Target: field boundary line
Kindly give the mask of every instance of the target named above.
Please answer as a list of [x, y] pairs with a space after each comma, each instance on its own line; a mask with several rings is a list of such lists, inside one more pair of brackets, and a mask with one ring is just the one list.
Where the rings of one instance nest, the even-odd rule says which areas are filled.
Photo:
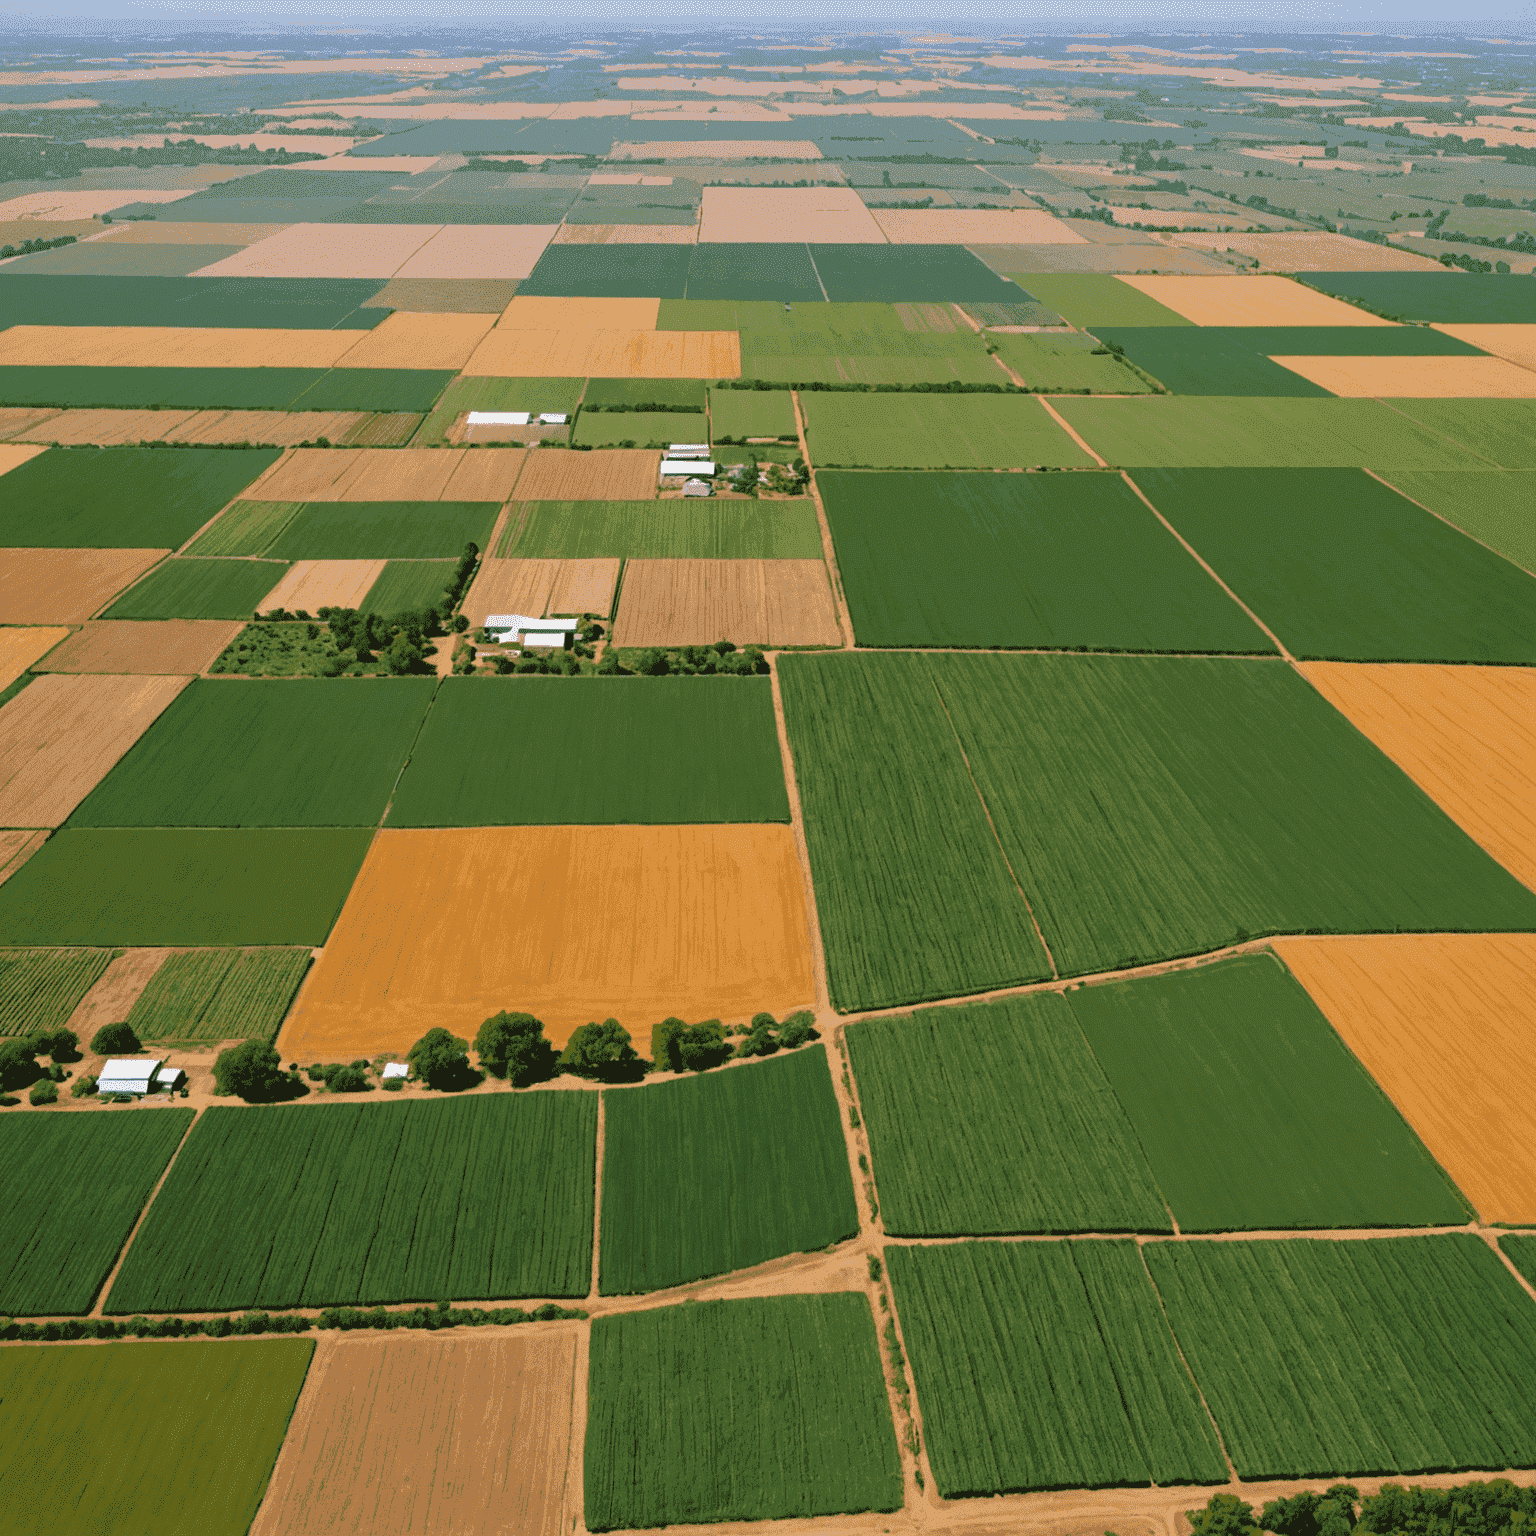
[[854, 631], [844, 589], [829, 521], [816, 479], [817, 471], [811, 457], [806, 434], [806, 421], [799, 390], [790, 390], [802, 458], [809, 471], [809, 490], [817, 515], [823, 553], [822, 557], [828, 571], [839, 623], [845, 638], [843, 649], [852, 649], [855, 645]]
[[908, 1247], [941, 1246], [979, 1242], [1006, 1244], [1050, 1243], [1089, 1240], [1135, 1240], [1138, 1244], [1308, 1241], [1363, 1242], [1381, 1239], [1428, 1238], [1460, 1234], [1477, 1236], [1498, 1235], [1505, 1229], [1485, 1228], [1476, 1222], [1452, 1226], [1357, 1228], [1247, 1228], [1198, 1232], [1155, 1232], [1120, 1229], [915, 1236], [904, 1235], [886, 1236], [885, 1242]]
[[[845, 1025], [840, 1023], [832, 1030], [832, 1040], [836, 1047], [841, 1071], [841, 1081], [834, 1076], [834, 1095], [838, 1098], [844, 1138], [849, 1157], [850, 1174], [854, 1177], [857, 1203], [859, 1177], [866, 1178], [868, 1188], [863, 1192], [870, 1207], [869, 1222], [870, 1235], [877, 1241], [885, 1241], [883, 1220], [879, 1215], [879, 1197], [872, 1164], [869, 1160], [870, 1150], [866, 1124], [853, 1079], [850, 1057], [846, 1046]], [[867, 1175], [857, 1166], [861, 1151], [870, 1167]], [[855, 1130], [850, 1110], [859, 1114], [859, 1129]], [[828, 1057], [829, 1069], [833, 1066], [830, 1051]], [[861, 1217], [861, 1237], [865, 1223]]]
[[1100, 468], [1106, 469], [1110, 467], [1107, 460], [1100, 455], [1054, 407], [1044, 394], [1036, 394], [1035, 398], [1039, 401], [1045, 411], [1055, 422], [1081, 449], [1092, 457]]
[[1444, 431], [1437, 430], [1416, 419], [1393, 403], [1393, 399], [1380, 397], [1370, 397], [1407, 421], [1417, 428], [1441, 439], [1445, 442], [1453, 445], [1481, 460], [1491, 468], [1500, 469], [1506, 468]]
[[584, 1501], [584, 1474], [586, 1423], [588, 1414], [591, 1320], [576, 1325], [568, 1409], [569, 1431], [566, 1470], [560, 1508], [561, 1530], [573, 1536], [586, 1532]]
[[[401, 781], [408, 768], [436, 701], [443, 679], [436, 676], [431, 697], [418, 725], [417, 731], [413, 736], [409, 749], [400, 767], [380, 818], [373, 828], [374, 835], [382, 829], [391, 809]], [[449, 636], [450, 648], [453, 637]], [[370, 838], [370, 850], [373, 843]]]
[[[1487, 544], [1483, 540], [1463, 529], [1433, 509], [1409, 494], [1369, 467], [1362, 466], [1363, 472], [1414, 505], [1437, 519], [1463, 536], [1470, 539], [1501, 559], [1515, 565], [1517, 569], [1528, 570], [1511, 557]], [[1536, 576], [1536, 570], [1528, 573]]]
[[1050, 967], [1052, 980], [1060, 980], [1060, 974], [1033, 907], [1019, 880], [998, 833], [990, 808], [975, 778], [968, 757], [955, 726], [948, 706], [936, 682], [933, 682], [934, 691], [949, 724], [968, 776], [986, 817], [995, 843], [1030, 918], [1038, 939]]
[[145, 1202], [138, 1217], [122, 1245], [111, 1269], [99, 1288], [92, 1307], [86, 1316], [97, 1319], [104, 1316], [104, 1304], [117, 1278], [121, 1268], [155, 1201], [204, 1111], [205, 1106], [198, 1106], [194, 1111], [194, 1116]]
[[595, 1303], [600, 1297], [600, 1247], [605, 1139], [605, 1111], [607, 1090], [598, 1091], [594, 1146], [594, 1206], [590, 1287], [587, 1296], [588, 1303]]
[[1118, 472], [1124, 482], [1180, 544], [1184, 549], [1221, 588], [1226, 594], [1272, 642], [1283, 659], [1294, 667], [1297, 661], [1280, 639], [1236, 593], [1166, 517], [1132, 479], [1127, 471], [1123, 469]]
[[[1517, 1283], [1536, 1301], [1536, 1286], [1523, 1275], [1500, 1245], [1498, 1240], [1499, 1236], [1504, 1235], [1504, 1229], [1487, 1228], [1479, 1226], [1476, 1230], [1493, 1249], [1498, 1258], [1514, 1277]], [[1510, 1235], [1516, 1234], [1512, 1230]]]
[[[805, 246], [809, 260], [821, 291], [824, 302], [831, 302], [809, 243], [805, 241]], [[701, 214], [700, 218], [702, 227], [702, 197], [701, 200]]]

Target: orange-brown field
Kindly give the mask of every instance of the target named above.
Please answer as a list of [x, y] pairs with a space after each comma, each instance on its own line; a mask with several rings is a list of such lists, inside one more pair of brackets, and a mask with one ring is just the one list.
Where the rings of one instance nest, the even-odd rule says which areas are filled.
[[1219, 232], [1210, 234], [1179, 233], [1172, 236], [1174, 244], [1189, 248], [1209, 250], [1229, 250], [1254, 258], [1270, 270], [1292, 272], [1443, 270], [1431, 257], [1394, 246], [1382, 246], [1322, 230], [1266, 233]]
[[428, 1029], [440, 1025], [470, 1039], [485, 1017], [502, 1009], [528, 1010], [545, 1022], [550, 1039], [561, 1045], [580, 1024], [615, 1016], [639, 1039], [666, 1016], [742, 1019], [762, 1009], [784, 1011], [813, 1002], [815, 989], [803, 880], [792, 829], [784, 826], [651, 826], [625, 825], [383, 831], [377, 835], [335, 927], [284, 1028], [278, 1046], [288, 1060], [332, 1060], [406, 1049]]
[[370, 332], [353, 330], [235, 329], [124, 326], [16, 325], [0, 334], [0, 365], [179, 367], [252, 367], [325, 368], [333, 366]]
[[1536, 368], [1536, 324], [1436, 324], [1433, 328], [1460, 339], [1494, 356], [1528, 368]]
[[616, 645], [638, 647], [710, 644], [720, 639], [771, 646], [837, 646], [843, 643], [824, 562], [802, 559], [634, 559], [627, 562], [614, 631]]
[[66, 627], [2, 627], [0, 631], [0, 688], [6, 688], [56, 645], [71, 633]]
[[781, 237], [783, 231], [793, 231], [797, 240], [822, 243], [887, 243], [880, 226], [853, 188], [840, 186], [817, 186], [806, 188], [747, 188], [710, 186], [703, 189], [699, 234], [700, 243], [758, 242]]
[[195, 276], [247, 276], [300, 278], [390, 278], [443, 227], [432, 224], [372, 224], [342, 236], [337, 225], [296, 223], [261, 241], [196, 271]]
[[1278, 275], [1190, 276], [1121, 275], [1119, 279], [1197, 325], [1232, 326], [1387, 325], [1391, 322]]
[[326, 1335], [320, 1340], [262, 1506], [251, 1528], [252, 1536], [335, 1536], [347, 1532], [387, 1532], [394, 1536], [567, 1536], [581, 1493], [567, 1484], [576, 1381], [576, 1328], [543, 1326], [522, 1333], [475, 1337], [420, 1335]]
[[290, 451], [245, 491], [243, 498], [272, 501], [504, 501], [510, 496], [524, 462], [525, 450], [518, 448], [435, 449], [413, 448], [296, 449]]
[[0, 407], [0, 440], [9, 441], [33, 437], [42, 424], [60, 414], [56, 409], [44, 407]]
[[0, 709], [0, 825], [15, 827], [52, 827], [59, 826], [188, 684], [189, 676], [144, 676], [51, 674], [40, 677]]
[[1467, 833], [1525, 883], [1536, 888], [1536, 669], [1450, 665], [1315, 663], [1301, 663], [1300, 671], [1341, 712], [1434, 799]]
[[203, 413], [180, 409], [159, 410], [85, 407], [64, 410], [20, 433], [20, 438], [38, 444], [116, 446], [137, 444], [142, 441], [168, 440], [169, 435]]
[[514, 330], [499, 326], [488, 334], [463, 369], [465, 377], [586, 377], [720, 379], [741, 375], [738, 332], [732, 331], [663, 331], [628, 329], [586, 330]]
[[464, 314], [413, 314], [396, 310], [345, 354], [340, 365], [347, 368], [433, 369], [461, 369], [495, 321], [494, 315]]
[[0, 550], [0, 624], [83, 623], [171, 551], [165, 549], [59, 549], [25, 548]]
[[277, 584], [258, 605], [260, 611], [281, 608], [313, 614], [323, 607], [358, 608], [383, 571], [386, 563], [383, 559], [356, 559], [352, 560], [309, 560], [295, 562]]
[[201, 673], [226, 647], [244, 626], [239, 620], [115, 620], [86, 623], [36, 665], [38, 671], [70, 673], [185, 674]]
[[1271, 360], [1342, 398], [1536, 398], [1536, 372], [1496, 356], [1373, 357], [1275, 356]]
[[932, 209], [916, 210], [871, 209], [876, 224], [891, 243], [904, 244], [1085, 244], [1085, 238], [1053, 215], [1037, 209]]
[[518, 280], [530, 275], [558, 225], [447, 225], [406, 260], [394, 275], [403, 280], [437, 280], [447, 278], [489, 280]]
[[647, 500], [657, 496], [660, 453], [654, 450], [601, 449], [590, 451], [541, 450], [530, 453], [513, 494], [517, 501], [567, 500]]
[[565, 560], [549, 559], [500, 559], [489, 556], [482, 561], [462, 606], [472, 626], [482, 626], [490, 614], [523, 614], [531, 616], [589, 614], [609, 615], [621, 563], [618, 558]]
[[1536, 1224], [1536, 1055], [1531, 1050], [1530, 1007], [1536, 992], [1536, 935], [1392, 935], [1298, 938], [1276, 940], [1276, 950], [1487, 1223]]
[[29, 443], [8, 443], [0, 445], [0, 475], [7, 473], [47, 450], [44, 445]]
[[190, 411], [105, 408], [74, 408], [52, 413], [37, 413], [42, 419], [22, 425], [13, 439], [38, 444], [134, 445], [146, 440], [207, 444], [271, 444], [282, 446], [324, 437], [334, 442], [346, 442], [376, 418], [362, 412], [302, 412], [219, 410]]

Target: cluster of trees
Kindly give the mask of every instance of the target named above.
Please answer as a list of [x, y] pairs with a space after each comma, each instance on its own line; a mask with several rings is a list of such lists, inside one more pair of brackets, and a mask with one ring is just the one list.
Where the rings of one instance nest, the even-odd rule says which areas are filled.
[[368, 1080], [369, 1063], [363, 1058], [347, 1064], [335, 1063], [323, 1064], [315, 1063], [308, 1068], [306, 1074], [309, 1081], [323, 1084], [327, 1091], [335, 1093], [352, 1093], [370, 1091], [373, 1085]]
[[[658, 1071], [704, 1071], [734, 1057], [769, 1056], [781, 1048], [793, 1049], [817, 1037], [813, 1013], [803, 1011], [792, 1014], [780, 1024], [771, 1013], [756, 1013], [748, 1026], [726, 1029], [718, 1019], [690, 1025], [673, 1016], [654, 1026], [651, 1035], [652, 1067]], [[728, 1036], [741, 1036], [733, 1042]]]
[[1338, 1482], [1322, 1492], [1304, 1491], [1288, 1498], [1269, 1500], [1256, 1515], [1252, 1505], [1231, 1494], [1215, 1494], [1204, 1509], [1187, 1512], [1196, 1536], [1258, 1536], [1261, 1531], [1281, 1536], [1443, 1536], [1526, 1536], [1536, 1525], [1536, 1489], [1518, 1486], [1503, 1478], [1486, 1482], [1478, 1480], [1444, 1489], [1383, 1484], [1377, 1494], [1362, 1499], [1356, 1486]]
[[[8, 1092], [13, 1089], [30, 1088], [29, 1101], [35, 1106], [55, 1103], [58, 1098], [58, 1085], [73, 1075], [61, 1063], [79, 1061], [78, 1036], [66, 1027], [0, 1042], [0, 1090], [4, 1090], [4, 1101], [8, 1106], [20, 1102]], [[48, 1057], [50, 1064], [44, 1067], [38, 1060], [40, 1056]]]
[[0, 259], [63, 247], [76, 242], [77, 237], [73, 235], [66, 235], [51, 239], [26, 239], [18, 246], [7, 244], [0, 248]]
[[609, 646], [597, 668], [598, 675], [630, 675], [653, 676], [680, 675], [759, 675], [768, 673], [768, 665], [760, 647], [749, 645], [739, 650], [732, 641], [720, 640], [709, 646], [688, 646], [673, 648], [650, 648], [639, 652], [631, 668], [624, 665], [617, 650]]
[[325, 158], [319, 153], [237, 147], [216, 149], [189, 139], [174, 143], [168, 137], [160, 147], [112, 149], [21, 136], [0, 138], [0, 180], [73, 178], [87, 169], [202, 164], [285, 165]]

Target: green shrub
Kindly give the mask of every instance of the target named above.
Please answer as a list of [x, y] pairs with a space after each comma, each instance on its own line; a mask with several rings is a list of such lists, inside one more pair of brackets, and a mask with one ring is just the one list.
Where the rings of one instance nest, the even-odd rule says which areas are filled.
[[29, 1094], [29, 1102], [35, 1106], [49, 1105], [57, 1102], [59, 1096], [57, 1086], [51, 1079], [42, 1079], [33, 1084]]
[[133, 1029], [125, 1022], [105, 1024], [92, 1038], [89, 1046], [93, 1052], [103, 1055], [139, 1053], [142, 1047]]

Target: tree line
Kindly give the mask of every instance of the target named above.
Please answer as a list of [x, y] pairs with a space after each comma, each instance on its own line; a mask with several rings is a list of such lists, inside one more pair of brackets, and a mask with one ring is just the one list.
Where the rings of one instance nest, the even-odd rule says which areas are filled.
[[1251, 1504], [1228, 1492], [1213, 1495], [1204, 1509], [1187, 1511], [1195, 1536], [1259, 1536], [1263, 1531], [1279, 1536], [1474, 1536], [1527, 1536], [1536, 1526], [1536, 1490], [1497, 1477], [1489, 1481], [1476, 1480], [1444, 1489], [1384, 1483], [1376, 1494], [1362, 1498], [1356, 1486], [1339, 1482], [1320, 1492], [1308, 1490], [1266, 1502], [1256, 1514]]

